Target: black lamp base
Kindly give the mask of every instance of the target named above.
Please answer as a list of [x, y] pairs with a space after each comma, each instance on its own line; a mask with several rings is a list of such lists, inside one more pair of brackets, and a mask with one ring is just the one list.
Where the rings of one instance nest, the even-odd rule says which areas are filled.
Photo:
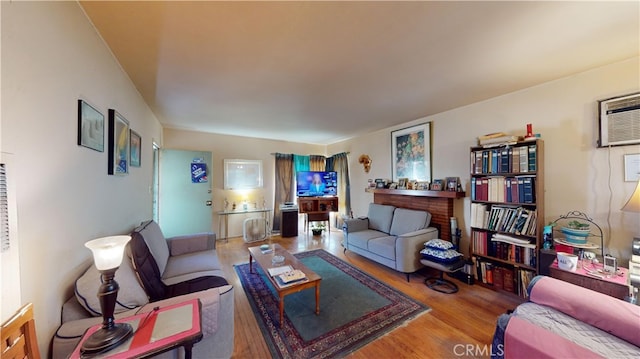
[[115, 323], [110, 329], [102, 328], [94, 333], [82, 344], [81, 355], [88, 356], [101, 353], [113, 349], [129, 338], [133, 334], [133, 329], [131, 325], [126, 323]]

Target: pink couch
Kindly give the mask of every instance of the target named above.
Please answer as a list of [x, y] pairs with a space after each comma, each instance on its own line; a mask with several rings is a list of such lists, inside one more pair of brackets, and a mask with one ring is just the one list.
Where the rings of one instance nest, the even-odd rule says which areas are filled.
[[492, 351], [492, 358], [640, 358], [640, 306], [550, 277], [538, 276], [529, 285], [529, 301], [518, 306], [513, 313], [500, 316], [494, 336]]

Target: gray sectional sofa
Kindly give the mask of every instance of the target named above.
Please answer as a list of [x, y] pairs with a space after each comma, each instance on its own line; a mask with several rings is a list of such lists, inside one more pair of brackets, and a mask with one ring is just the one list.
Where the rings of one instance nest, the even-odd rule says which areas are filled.
[[[132, 238], [128, 245], [126, 255], [115, 276], [120, 287], [116, 309], [116, 319], [150, 311], [155, 307], [161, 307], [199, 298], [201, 305], [203, 339], [193, 346], [193, 358], [230, 358], [234, 349], [234, 288], [226, 280], [215, 249], [215, 233], [205, 233], [169, 238], [164, 237], [157, 223], [150, 221], [145, 221], [131, 233]], [[62, 322], [53, 339], [52, 348], [52, 359], [68, 358], [76, 346], [85, 330], [91, 326], [102, 322], [99, 303], [96, 296], [100, 282], [100, 274], [93, 264], [75, 283], [75, 295], [64, 304], [62, 312]], [[184, 358], [184, 352], [182, 347], [160, 355], [155, 358]]]
[[406, 274], [409, 282], [410, 274], [423, 267], [420, 261], [420, 250], [424, 248], [424, 243], [432, 239], [438, 238], [438, 230], [430, 226], [431, 214], [425, 211], [397, 208], [393, 206], [370, 203], [367, 217], [346, 220], [343, 226], [344, 236], [344, 251], [351, 251]]

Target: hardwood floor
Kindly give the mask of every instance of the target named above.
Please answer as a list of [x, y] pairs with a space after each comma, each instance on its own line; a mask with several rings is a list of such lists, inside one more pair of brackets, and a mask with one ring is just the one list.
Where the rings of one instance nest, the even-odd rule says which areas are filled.
[[301, 233], [298, 237], [284, 238], [273, 236], [269, 241], [247, 244], [240, 238], [232, 238], [227, 242], [221, 241], [217, 243], [218, 253], [229, 281], [235, 288], [235, 346], [233, 358], [269, 358], [270, 354], [233, 266], [248, 262], [248, 247], [270, 242], [279, 244], [293, 253], [321, 248], [346, 261], [382, 281], [430, 307], [431, 311], [423, 314], [413, 320], [351, 354], [351, 358], [473, 358], [490, 356], [490, 346], [497, 317], [509, 309], [515, 308], [521, 301], [514, 296], [493, 291], [477, 285], [470, 286], [457, 281], [460, 291], [454, 294], [443, 294], [427, 288], [424, 284], [425, 275], [436, 274], [427, 269], [411, 276], [410, 282], [406, 281], [405, 275], [349, 251], [344, 254], [341, 244], [343, 233], [334, 229], [329, 236], [315, 237]]

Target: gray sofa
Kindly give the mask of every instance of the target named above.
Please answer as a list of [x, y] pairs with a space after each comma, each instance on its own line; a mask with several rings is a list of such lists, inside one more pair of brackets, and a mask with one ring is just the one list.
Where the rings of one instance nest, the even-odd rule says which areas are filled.
[[420, 261], [420, 250], [424, 248], [424, 242], [438, 237], [438, 229], [429, 226], [431, 221], [431, 214], [425, 211], [413, 210], [386, 205], [370, 203], [367, 218], [350, 219], [345, 221], [343, 226], [344, 236], [344, 251], [351, 251], [406, 274], [409, 282], [410, 274], [423, 267]]
[[[201, 304], [203, 339], [193, 347], [193, 358], [230, 358], [234, 348], [234, 288], [226, 282], [215, 248], [215, 233], [204, 233], [165, 239], [158, 225], [151, 220], [143, 223], [132, 232], [132, 238], [128, 245], [126, 255], [114, 278], [120, 286], [116, 308], [116, 319], [150, 311], [155, 307], [161, 307], [196, 298], [200, 300]], [[75, 295], [63, 305], [62, 322], [53, 339], [52, 355], [53, 359], [68, 358], [86, 329], [91, 326], [102, 322], [99, 304], [96, 296], [101, 276], [93, 264], [76, 282]], [[181, 347], [172, 351], [161, 354], [158, 358], [182, 358], [185, 352]]]

